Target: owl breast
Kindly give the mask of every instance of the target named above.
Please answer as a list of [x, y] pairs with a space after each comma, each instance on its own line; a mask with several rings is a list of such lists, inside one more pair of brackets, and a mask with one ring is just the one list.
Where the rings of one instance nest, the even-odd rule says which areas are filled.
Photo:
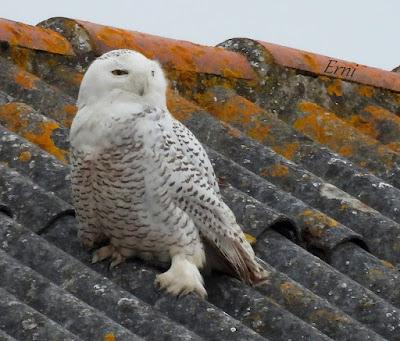
[[161, 171], [158, 165], [154, 163], [154, 156], [161, 147], [161, 141], [158, 137], [157, 129], [149, 118], [136, 117], [126, 120], [106, 123], [102, 132], [102, 143], [80, 144], [81, 148], [74, 148], [72, 155], [72, 189], [74, 202], [81, 230], [88, 226], [100, 232], [126, 257], [138, 256], [142, 258], [168, 262], [170, 257], [169, 250], [173, 244], [179, 243], [181, 231], [175, 231], [171, 226], [172, 218], [181, 216], [180, 209], [164, 196], [160, 188], [164, 185], [154, 181], [155, 174]]

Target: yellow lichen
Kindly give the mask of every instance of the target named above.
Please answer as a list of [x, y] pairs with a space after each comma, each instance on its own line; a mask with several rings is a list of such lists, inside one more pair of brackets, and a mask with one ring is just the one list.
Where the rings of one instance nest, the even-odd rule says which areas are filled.
[[104, 340], [105, 341], [117, 341], [117, 336], [116, 338], [115, 333], [111, 332], [110, 332], [106, 334], [105, 333]]
[[202, 111], [202, 109], [192, 102], [187, 100], [181, 96], [175, 93], [172, 89], [168, 89], [167, 94], [167, 104], [168, 108], [174, 117], [180, 121], [184, 121], [190, 119], [193, 113]]
[[373, 97], [373, 96], [375, 92], [374, 88], [372, 86], [362, 85], [358, 85], [357, 92], [362, 96], [370, 98]]
[[25, 162], [30, 161], [32, 156], [31, 157], [31, 153], [28, 151], [22, 151], [19, 156], [19, 160]]
[[321, 319], [331, 321], [337, 323], [349, 323], [350, 319], [346, 316], [331, 310], [329, 310], [325, 308], [321, 308], [312, 312], [310, 319], [314, 321], [317, 321]]
[[36, 83], [37, 85], [38, 78], [22, 70], [15, 75], [15, 81], [21, 86], [26, 89], [36, 89], [37, 87]]
[[43, 149], [52, 154], [60, 160], [62, 161], [66, 161], [68, 153], [68, 151], [60, 149], [55, 144], [52, 138], [52, 133], [53, 135], [54, 130], [61, 128], [56, 122], [50, 121], [45, 121], [40, 124], [39, 132], [33, 132], [27, 131], [24, 135], [25, 138], [34, 143], [38, 145]]
[[333, 228], [338, 226], [338, 222], [337, 221], [322, 213], [318, 211], [312, 210], [305, 210], [299, 215], [303, 217], [308, 227], [319, 227], [317, 226]]
[[[295, 121], [293, 125], [295, 129], [309, 136], [315, 140], [323, 144], [328, 146], [335, 151], [346, 157], [350, 157], [356, 154], [362, 149], [366, 147], [374, 147], [378, 146], [378, 141], [362, 134], [333, 113], [328, 111], [314, 103], [310, 102], [301, 102], [298, 106], [301, 113], [300, 117]], [[388, 148], [383, 146], [385, 150], [384, 154], [386, 155]]]
[[391, 270], [397, 271], [397, 270], [396, 266], [392, 263], [386, 260], [380, 260], [383, 265], [387, 268]]
[[342, 81], [339, 79], [334, 79], [332, 83], [327, 87], [327, 91], [329, 95], [342, 96], [343, 92], [342, 91]]
[[250, 235], [252, 234], [244, 233], [245, 238], [250, 244], [251, 245], [255, 245], [257, 241], [257, 240], [254, 236]]
[[64, 106], [64, 111], [67, 115], [66, 119], [62, 122], [66, 127], [70, 127], [75, 116], [77, 112], [77, 106], [76, 106], [72, 104], [68, 104]]
[[290, 282], [283, 282], [280, 286], [280, 290], [285, 300], [288, 304], [292, 304], [295, 305], [300, 303], [301, 304], [304, 299], [304, 293], [300, 288], [300, 287]]
[[285, 144], [273, 146], [273, 149], [278, 153], [285, 157], [285, 158], [289, 160], [293, 160], [296, 154], [300, 148], [300, 144], [297, 142], [290, 142], [292, 143], [287, 143]]
[[261, 176], [265, 176], [282, 177], [286, 176], [289, 174], [289, 170], [288, 166], [280, 164], [276, 164], [276, 165], [271, 166], [273, 167], [263, 169], [260, 173]]

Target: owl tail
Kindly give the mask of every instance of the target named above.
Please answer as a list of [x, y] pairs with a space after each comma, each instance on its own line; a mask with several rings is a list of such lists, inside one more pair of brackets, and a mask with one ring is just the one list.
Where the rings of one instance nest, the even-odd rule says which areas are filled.
[[257, 261], [257, 258], [254, 253], [250, 245], [243, 236], [236, 240], [234, 242], [232, 253], [235, 254], [232, 258], [232, 254], [229, 260], [238, 277], [244, 282], [248, 284], [256, 286], [261, 284], [267, 281], [269, 276], [269, 272], [262, 267]]
[[238, 278], [249, 285], [255, 286], [260, 285], [268, 281], [269, 276], [269, 272], [259, 264], [253, 250], [244, 237], [242, 242], [241, 238], [234, 240], [226, 240], [217, 247], [214, 243], [205, 242], [207, 259], [206, 262], [208, 271], [214, 269], [231, 275]]

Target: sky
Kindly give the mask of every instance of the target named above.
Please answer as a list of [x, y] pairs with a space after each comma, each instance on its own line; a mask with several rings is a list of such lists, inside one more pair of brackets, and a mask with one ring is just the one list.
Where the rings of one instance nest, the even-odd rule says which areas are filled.
[[336, 0], [332, 1], [310, 0], [180, 0], [116, 0], [112, 1], [76, 0], [61, 1], [47, 0], [8, 1], [4, 0], [0, 14], [4, 18], [34, 25], [43, 20], [57, 16], [81, 19], [93, 22], [171, 38], [187, 40], [204, 45], [215, 45], [230, 38], [243, 37], [274, 43], [380, 68], [387, 70], [391, 70], [400, 64], [399, 24], [400, 0]]

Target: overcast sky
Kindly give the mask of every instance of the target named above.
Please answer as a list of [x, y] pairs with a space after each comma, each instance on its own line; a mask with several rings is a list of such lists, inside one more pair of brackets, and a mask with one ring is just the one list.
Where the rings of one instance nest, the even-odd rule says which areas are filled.
[[336, 0], [332, 1], [310, 0], [188, 0], [111, 0], [107, 1], [73, 0], [64, 1], [44, 0], [9, 1], [3, 0], [0, 15], [5, 18], [31, 24], [35, 24], [50, 17], [59, 16], [81, 19], [103, 24], [209, 45], [215, 45], [229, 38], [238, 37], [247, 37], [301, 49], [389, 70], [400, 65], [400, 45], [399, 41], [400, 29], [400, 0]]

